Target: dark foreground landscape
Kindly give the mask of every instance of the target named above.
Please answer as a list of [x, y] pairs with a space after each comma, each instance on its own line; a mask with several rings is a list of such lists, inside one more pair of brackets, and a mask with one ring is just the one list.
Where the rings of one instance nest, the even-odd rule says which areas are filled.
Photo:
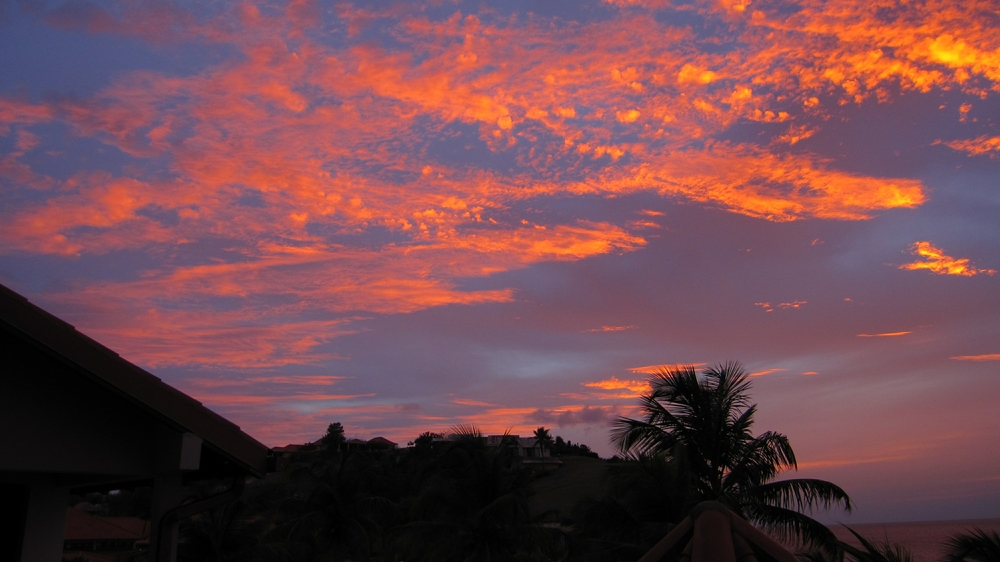
[[[473, 546], [475, 516], [465, 521], [443, 517], [444, 511], [465, 504], [458, 511], [469, 515], [481, 494], [511, 494], [512, 506], [527, 498], [528, 514], [510, 510], [494, 514], [495, 535], [481, 537], [493, 541], [518, 540], [517, 526], [539, 524], [540, 535], [523, 537], [540, 541], [533, 555], [523, 560], [636, 560], [657, 536], [655, 532], [626, 535], [614, 531], [626, 525], [612, 525], [602, 530], [595, 522], [604, 520], [610, 497], [640, 507], [621, 496], [622, 489], [635, 484], [635, 462], [595, 458], [585, 446], [556, 441], [558, 469], [527, 472], [521, 480], [498, 464], [453, 465], [449, 468], [471, 469], [465, 480], [440, 462], [449, 443], [425, 433], [412, 447], [396, 450], [326, 451], [321, 443], [297, 454], [285, 470], [250, 484], [243, 499], [228, 508], [216, 510], [184, 523], [179, 561], [224, 560], [309, 560], [325, 548], [332, 560], [404, 560], [402, 552], [431, 554], [435, 549], [420, 544], [419, 534], [432, 532], [444, 547], [459, 549]], [[946, 540], [975, 528], [1000, 532], [1000, 519], [851, 525], [851, 529], [875, 543], [901, 547], [913, 562], [935, 562], [946, 560]], [[97, 494], [72, 498], [107, 516], [144, 516], [148, 510], [148, 490], [139, 489], [108, 495]], [[622, 515], [622, 524], [634, 525], [636, 530], [666, 529], [669, 525], [640, 519], [655, 511], [656, 496], [650, 496], [645, 511]], [[846, 526], [830, 526], [836, 538], [856, 547], [862, 546]], [[99, 552], [67, 552], [66, 561], [104, 560]], [[145, 559], [143, 551], [116, 557], [134, 561]], [[870, 561], [903, 562], [904, 558], [874, 557]], [[191, 492], [206, 495], [213, 492], [211, 484]], [[438, 521], [413, 520], [418, 517], [433, 517], [436, 511]], [[487, 454], [477, 460], [500, 460]]]
[[[740, 364], [731, 362], [697, 372], [692, 368], [666, 369], [649, 377], [650, 393], [640, 396], [639, 418], [617, 418], [609, 436], [621, 455], [602, 460], [585, 445], [570, 443], [541, 426], [531, 436], [485, 435], [475, 426], [455, 426], [445, 435], [425, 431], [404, 448], [380, 437], [365, 441], [347, 438], [341, 423], [330, 424], [325, 435], [311, 443], [273, 449], [271, 473], [249, 483], [239, 499], [182, 520], [178, 561], [511, 561], [563, 561], [606, 562], [641, 559], [657, 545], [654, 559], [699, 561], [699, 545], [730, 540], [729, 559], [737, 545], [760, 560], [794, 560], [793, 554], [773, 541], [781, 541], [806, 562], [908, 562], [940, 559], [946, 552], [948, 562], [986, 562], [1000, 559], [1000, 535], [984, 527], [944, 529], [940, 524], [837, 529], [837, 535], [808, 514], [850, 512], [855, 506], [845, 491], [833, 483], [818, 479], [776, 478], [796, 471], [796, 458], [786, 435], [772, 431], [751, 433], [756, 406], [749, 401], [750, 377]], [[83, 497], [106, 515], [142, 517], [148, 510], [148, 495], [138, 489]], [[196, 483], [187, 490], [190, 501], [200, 501], [235, 483]], [[139, 549], [116, 557], [120, 560], [141, 560], [145, 554]], [[67, 559], [93, 560], [86, 552], [68, 552]]]

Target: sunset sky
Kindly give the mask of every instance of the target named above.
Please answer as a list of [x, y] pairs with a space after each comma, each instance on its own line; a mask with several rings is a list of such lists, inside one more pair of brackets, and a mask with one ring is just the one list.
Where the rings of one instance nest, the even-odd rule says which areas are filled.
[[235, 422], [270, 447], [316, 439], [330, 422], [343, 422], [349, 437], [385, 436], [401, 443], [461, 423], [527, 435], [540, 425], [609, 456], [608, 425], [618, 415], [631, 415], [648, 373], [663, 365], [741, 361], [754, 375], [753, 399], [761, 405], [756, 428], [788, 434], [804, 475], [828, 479], [844, 487], [859, 504], [849, 522], [1000, 517], [1000, 7], [996, 0], [662, 0], [346, 3], [315, 2], [7, 0], [0, 9], [0, 282]]

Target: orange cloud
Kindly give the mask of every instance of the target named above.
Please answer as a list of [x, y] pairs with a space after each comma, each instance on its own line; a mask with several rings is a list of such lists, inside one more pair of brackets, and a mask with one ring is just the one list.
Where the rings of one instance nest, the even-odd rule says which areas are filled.
[[455, 404], [468, 406], [487, 407], [492, 407], [496, 405], [476, 400], [468, 399], [455, 399], [451, 401]]
[[585, 387], [601, 389], [602, 390], [628, 390], [636, 395], [650, 391], [649, 382], [633, 380], [620, 380], [613, 376], [605, 380], [593, 382], [583, 383]]
[[193, 396], [211, 407], [230, 408], [265, 406], [272, 408], [293, 408], [304, 403], [329, 402], [340, 402], [375, 397], [374, 393], [348, 394], [332, 394], [322, 391], [326, 387], [342, 381], [345, 377], [324, 375], [286, 375], [284, 376], [259, 376], [240, 378], [211, 378], [199, 377], [184, 379], [181, 384]]
[[956, 356], [950, 358], [954, 360], [977, 361], [1000, 361], [1000, 354], [983, 354], [981, 355], [970, 355]]
[[761, 371], [753, 372], [748, 375], [751, 377], [760, 377], [779, 372], [787, 371], [789, 369], [779, 368], [772, 368], [770, 369], [766, 369]]
[[696, 368], [707, 365], [707, 363], [702, 362], [700, 363], [686, 363], [662, 364], [628, 368], [628, 370], [635, 373], [650, 374], [655, 374], [665, 370], [670, 370], [681, 369], [689, 367]]
[[654, 190], [663, 195], [680, 195], [692, 200], [715, 204], [742, 214], [775, 221], [789, 221], [807, 217], [848, 220], [869, 219], [872, 211], [894, 208], [910, 208], [923, 204], [925, 197], [919, 181], [902, 179], [881, 180], [825, 170], [810, 158], [801, 156], [776, 156], [752, 147], [717, 144], [698, 152], [650, 154], [648, 162], [631, 168], [605, 172], [590, 182], [568, 185], [568, 191], [579, 193], [628, 193], [638, 191]]
[[[180, 332], [180, 310], [208, 310], [213, 297], [302, 302], [304, 308], [345, 315], [411, 312], [442, 305], [510, 302], [512, 290], [463, 291], [458, 279], [487, 276], [545, 261], [568, 261], [642, 249], [648, 241], [633, 231], [658, 226], [650, 221], [601, 222], [547, 215], [528, 225], [510, 217], [511, 209], [544, 198], [612, 197], [649, 192], [774, 222], [808, 219], [866, 220], [885, 210], [914, 208], [927, 201], [921, 181], [848, 173], [828, 158], [802, 149], [845, 104], [890, 103], [897, 91], [957, 90], [976, 97], [1000, 89], [1000, 36], [974, 16], [992, 8], [988, 0], [962, 5], [938, 0], [885, 12], [852, 0], [803, 0], [793, 15], [743, 1], [699, 2], [696, 8], [709, 24], [733, 39], [733, 50], [698, 51], [697, 29], [666, 25], [643, 9], [672, 9], [665, 1], [633, 1], [602, 22], [455, 13], [435, 20], [412, 4], [370, 11], [345, 5], [328, 14], [297, 1], [271, 13], [246, 5], [230, 20], [200, 18], [178, 8], [134, 8], [117, 15], [97, 8], [75, 21], [59, 8], [41, 14], [51, 25], [97, 33], [119, 33], [152, 40], [224, 43], [240, 56], [187, 75], [146, 70], [124, 73], [91, 97], [31, 103], [0, 97], [0, 135], [16, 133], [15, 152], [0, 158], [0, 174], [32, 197], [12, 197], [0, 216], [0, 252], [78, 256], [126, 250], [181, 257], [122, 280], [79, 288], [90, 300], [129, 310], [125, 318], [172, 317], [159, 337], [139, 324], [99, 329], [155, 366], [198, 361], [221, 365], [272, 366], [295, 360], [284, 349], [299, 349], [303, 363], [328, 357], [317, 350], [343, 329], [301, 322], [289, 307], [259, 305], [241, 315], [218, 314], [214, 320], [188, 318], [205, 344]], [[64, 180], [47, 177], [21, 156], [46, 149], [50, 123], [128, 154], [133, 161], [124, 172], [82, 174]], [[963, 275], [988, 273], [941, 254], [902, 267]], [[495, 170], [469, 158], [442, 155], [461, 136], [458, 146], [487, 151], [512, 162]], [[759, 143], [726, 141], [733, 124], [773, 126]], [[970, 154], [997, 153], [996, 137], [948, 143]], [[334, 44], [306, 31], [324, 25], [335, 16], [346, 37]], [[762, 305], [762, 309], [799, 308], [801, 301]], [[239, 352], [223, 353], [218, 342], [232, 343]], [[377, 29], [393, 39], [380, 46]], [[663, 212], [638, 209], [643, 216], [663, 216]], [[214, 243], [224, 250], [200, 253]]]
[[994, 159], [1000, 151], [1000, 136], [994, 137], [984, 135], [974, 139], [953, 141], [945, 143], [949, 147], [956, 150], [965, 152], [972, 156], [987, 154]]
[[790, 302], [782, 302], [772, 306], [771, 302], [755, 302], [754, 305], [763, 308], [767, 312], [773, 312], [774, 308], [787, 309], [799, 309], [802, 305], [807, 304], [807, 301], [792, 301]]
[[286, 403], [317, 402], [326, 401], [347, 401], [362, 398], [374, 397], [374, 394], [339, 395], [311, 394], [279, 395], [245, 395], [223, 394], [209, 394], [194, 392], [193, 396], [210, 407], [223, 407], [249, 405], [272, 405]]
[[899, 331], [897, 332], [891, 332], [872, 334], [868, 334], [864, 333], [860, 334], [857, 334], [857, 337], [897, 337], [907, 335], [912, 332], [906, 331]]
[[981, 274], [990, 275], [996, 274], [996, 270], [988, 269], [979, 269], [971, 265], [970, 260], [966, 258], [957, 259], [946, 255], [943, 250], [934, 246], [930, 242], [918, 241], [911, 246], [910, 252], [924, 259], [923, 260], [901, 265], [899, 269], [912, 270], [920, 270], [925, 269], [938, 274], [946, 275], [973, 276]]
[[185, 379], [185, 383], [200, 388], [217, 388], [246, 386], [256, 384], [296, 385], [301, 386], [328, 386], [345, 379], [345, 377], [328, 375], [302, 375], [298, 376], [286, 375], [284, 376], [252, 377], [237, 379], [203, 378], [193, 378]]
[[63, 197], [51, 199], [45, 204], [25, 209], [11, 220], [0, 225], [0, 238], [9, 242], [9, 248], [41, 253], [72, 255], [87, 250], [102, 253], [118, 249], [141, 247], [151, 243], [176, 241], [175, 235], [154, 220], [138, 215], [137, 211], [153, 201], [153, 186], [127, 178], [113, 178], [106, 174], [81, 175], [65, 183]]
[[585, 333], [612, 332], [622, 331], [634, 329], [637, 327], [633, 325], [629, 325], [627, 326], [603, 326], [599, 328], [594, 328], [582, 331]]
[[[356, 332], [350, 325], [354, 318], [319, 321], [305, 321], [294, 318], [295, 309], [267, 314], [252, 310], [205, 313], [199, 310], [162, 310], [152, 305], [142, 311], [143, 299], [131, 303], [128, 294], [118, 294], [103, 301], [106, 323], [92, 323], [87, 331], [111, 348], [127, 350], [127, 359], [153, 368], [174, 365], [199, 365], [204, 367], [271, 368], [287, 365], [345, 359], [337, 354], [319, 350], [324, 344], [335, 338]], [[87, 292], [66, 299], [67, 304], [93, 302], [88, 300], [95, 293]], [[303, 384], [292, 379], [285, 379], [286, 384]]]
[[798, 469], [802, 470], [806, 469], [839, 467], [900, 461], [908, 459], [913, 455], [905, 454], [898, 455], [889, 455], [869, 457], [835, 459], [801, 462], [798, 463]]

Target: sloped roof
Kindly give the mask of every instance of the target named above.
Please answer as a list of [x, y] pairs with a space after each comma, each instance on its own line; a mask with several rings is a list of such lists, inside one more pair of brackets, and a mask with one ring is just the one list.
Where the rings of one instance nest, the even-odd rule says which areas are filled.
[[113, 540], [148, 539], [150, 534], [150, 521], [132, 517], [99, 517], [75, 508], [68, 508], [64, 534], [64, 540]]
[[682, 549], [682, 560], [693, 562], [798, 562], [797, 557], [781, 545], [718, 502], [704, 501], [697, 505], [689, 515], [638, 561], [641, 562], [658, 562], [669, 552]]
[[31, 303], [24, 297], [0, 284], [0, 327], [56, 357], [82, 375], [127, 400], [161, 421], [181, 431], [195, 433], [207, 444], [237, 466], [256, 476], [262, 476], [266, 471], [268, 449], [225, 418], [211, 411], [196, 400], [174, 388], [85, 335], [77, 331], [74, 327]]

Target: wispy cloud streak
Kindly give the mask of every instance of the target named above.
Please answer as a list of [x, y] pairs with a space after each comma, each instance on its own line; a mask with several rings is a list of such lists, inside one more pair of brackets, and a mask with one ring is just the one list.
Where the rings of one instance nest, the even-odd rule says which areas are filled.
[[945, 254], [943, 250], [934, 246], [930, 242], [918, 241], [911, 246], [910, 252], [923, 259], [899, 266], [900, 269], [911, 270], [928, 270], [934, 273], [944, 275], [973, 276], [982, 274], [987, 275], [994, 275], [997, 270], [989, 269], [981, 269], [973, 266], [968, 258], [954, 258]]

